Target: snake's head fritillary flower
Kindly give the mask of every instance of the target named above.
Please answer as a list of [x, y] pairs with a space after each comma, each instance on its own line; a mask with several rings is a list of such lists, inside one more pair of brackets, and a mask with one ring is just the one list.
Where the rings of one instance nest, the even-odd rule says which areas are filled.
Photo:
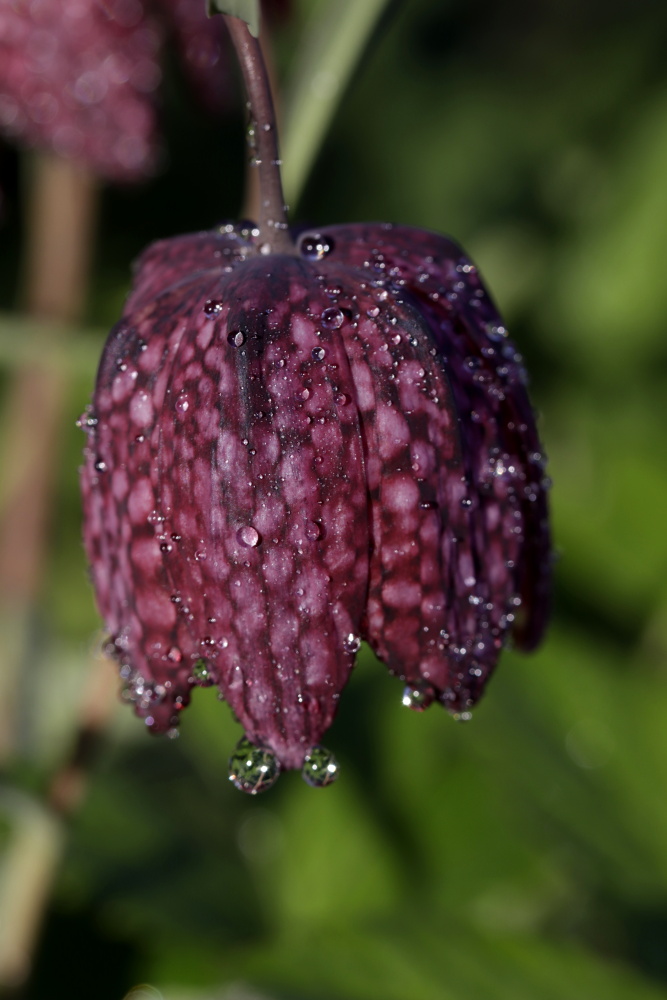
[[420, 711], [436, 700], [463, 718], [478, 699], [508, 637], [527, 649], [539, 642], [548, 614], [550, 562], [544, 462], [519, 356], [472, 263], [452, 241], [426, 231], [388, 225], [348, 225], [290, 235], [285, 220], [270, 92], [259, 44], [239, 19], [227, 16], [254, 112], [261, 197], [259, 224], [235, 225], [155, 243], [141, 257], [123, 317], [105, 346], [91, 407], [81, 422], [89, 434], [82, 477], [85, 543], [97, 600], [136, 710], [154, 732], [173, 731], [195, 685], [216, 685], [247, 733], [230, 760], [230, 778], [250, 794], [271, 786], [281, 769], [300, 768], [309, 784], [326, 786], [338, 775], [335, 758], [321, 745], [363, 639], [405, 684], [403, 704]]
[[508, 637], [530, 649], [542, 635], [548, 611], [549, 547], [543, 454], [526, 391], [522, 362], [471, 261], [451, 241], [426, 231], [381, 225], [349, 225], [300, 234], [296, 255], [261, 254], [253, 227], [231, 227], [159, 242], [143, 254], [123, 319], [108, 338], [86, 427], [89, 434], [83, 478], [86, 544], [97, 599], [137, 710], [153, 731], [170, 730], [196, 685], [217, 684], [251, 740], [232, 761], [238, 784], [250, 791], [263, 787], [282, 768], [304, 768], [306, 777], [323, 784], [336, 768], [320, 747], [363, 639], [405, 684], [404, 703], [418, 710], [437, 700], [454, 714], [466, 714], [478, 699]]

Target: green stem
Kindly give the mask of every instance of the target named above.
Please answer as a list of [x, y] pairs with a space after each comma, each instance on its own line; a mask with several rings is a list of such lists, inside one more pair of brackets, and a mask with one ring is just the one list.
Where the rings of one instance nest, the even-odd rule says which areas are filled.
[[260, 233], [259, 242], [262, 253], [294, 253], [294, 245], [289, 232], [280, 169], [275, 115], [268, 74], [258, 39], [252, 36], [245, 22], [231, 15], [224, 15], [240, 64], [250, 108], [253, 136], [253, 163], [258, 168], [260, 193], [258, 226]]

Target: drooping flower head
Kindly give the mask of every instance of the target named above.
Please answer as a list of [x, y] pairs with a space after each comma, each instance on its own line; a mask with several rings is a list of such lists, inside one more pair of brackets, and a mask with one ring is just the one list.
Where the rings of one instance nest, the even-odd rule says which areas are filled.
[[544, 462], [519, 356], [473, 264], [452, 241], [427, 231], [388, 225], [349, 225], [302, 232], [294, 242], [282, 230], [268, 245], [265, 229], [247, 224], [157, 242], [142, 255], [123, 317], [106, 344], [86, 425], [88, 440], [82, 476], [86, 546], [98, 603], [137, 711], [153, 731], [170, 731], [197, 684], [217, 684], [251, 741], [232, 760], [232, 775], [238, 786], [254, 792], [269, 784], [280, 768], [302, 768], [308, 781], [325, 785], [335, 774], [335, 763], [320, 746], [363, 639], [405, 684], [404, 703], [418, 711], [439, 700], [452, 714], [466, 714], [478, 699], [508, 637], [527, 650], [540, 640], [548, 613], [550, 564]]
[[454, 243], [433, 234], [399, 227], [359, 225], [301, 234], [299, 256], [261, 255], [251, 232], [233, 227], [156, 243], [141, 259], [125, 314], [105, 348], [88, 425], [89, 439], [83, 476], [87, 546], [98, 600], [121, 661], [131, 668], [139, 709], [154, 729], [169, 729], [196, 682], [217, 683], [253, 742], [270, 748], [284, 767], [298, 767], [329, 726], [362, 638], [409, 687], [407, 697], [417, 708], [436, 697], [454, 712], [466, 712], [479, 696], [509, 634], [530, 649], [543, 633], [548, 601], [549, 550], [542, 455], [519, 357], [473, 266]]

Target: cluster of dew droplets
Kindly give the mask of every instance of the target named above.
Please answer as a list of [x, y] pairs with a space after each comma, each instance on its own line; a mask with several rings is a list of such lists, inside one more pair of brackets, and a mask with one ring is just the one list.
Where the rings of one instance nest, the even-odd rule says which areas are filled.
[[[133, 706], [136, 712], [144, 721], [147, 727], [155, 734], [165, 734], [172, 739], [178, 737], [179, 714], [189, 701], [186, 687], [185, 694], [174, 695], [173, 680], [167, 679], [161, 683], [147, 678], [127, 662], [127, 637], [121, 632], [117, 637], [104, 640], [103, 647], [105, 654], [118, 662], [121, 685], [119, 696], [122, 702]], [[215, 668], [201, 657], [194, 661], [186, 682], [187, 687], [207, 687], [216, 683]], [[179, 647], [173, 646], [166, 654], [166, 659], [173, 665], [182, 664], [183, 656]], [[167, 717], [169, 725], [165, 728], [165, 711], [168, 706], [171, 712]]]
[[88, 405], [76, 422], [76, 426], [88, 435], [92, 433], [98, 424], [98, 419], [91, 405]]
[[[281, 772], [281, 766], [275, 755], [268, 749], [253, 743], [244, 736], [238, 743], [229, 760], [229, 780], [241, 791], [247, 794], [256, 795], [269, 789], [275, 784]], [[338, 777], [339, 767], [334, 755], [324, 747], [316, 744], [305, 756], [302, 769], [302, 778], [313, 787], [325, 787], [333, 783]]]
[[[157, 726], [153, 713], [158, 707], [163, 705], [168, 695], [167, 685], [146, 680], [141, 673], [135, 670], [127, 664], [122, 664], [119, 671], [122, 683], [120, 694], [121, 701], [133, 705], [138, 715], [143, 718], [146, 725], [152, 732], [162, 733], [162, 728]], [[170, 719], [170, 726], [166, 730], [167, 737], [171, 739], [178, 737], [178, 713], [185, 705], [182, 697], [178, 696], [174, 699], [173, 706], [174, 713]]]

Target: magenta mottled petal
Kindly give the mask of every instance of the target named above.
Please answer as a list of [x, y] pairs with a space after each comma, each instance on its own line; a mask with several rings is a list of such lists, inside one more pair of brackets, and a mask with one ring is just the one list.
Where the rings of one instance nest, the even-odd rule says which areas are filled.
[[519, 358], [473, 266], [454, 243], [430, 233], [390, 226], [348, 226], [300, 236], [301, 256], [261, 255], [251, 223], [157, 242], [140, 258], [125, 315], [108, 340], [87, 425], [89, 438], [82, 478], [86, 542], [97, 598], [136, 708], [156, 732], [172, 727], [196, 683], [216, 683], [254, 743], [271, 749], [284, 767], [299, 767], [330, 725], [361, 638], [366, 638], [389, 668], [419, 692], [413, 704], [420, 708], [436, 697], [455, 713], [467, 710], [479, 697], [510, 632], [527, 648], [538, 642], [548, 615], [550, 566], [544, 462]]
[[134, 267], [134, 283], [124, 310], [127, 315], [152, 302], [159, 294], [183, 281], [196, 283], [210, 271], [212, 277], [223, 273], [244, 259], [251, 247], [247, 237], [251, 231], [249, 227], [227, 225], [217, 230], [200, 232], [158, 241], [152, 244], [141, 254]]
[[[446, 641], [449, 647], [451, 689], [443, 691], [456, 709], [476, 701], [509, 629], [523, 648], [532, 648], [540, 639], [548, 619], [551, 572], [550, 547], [543, 455], [526, 389], [521, 360], [473, 264], [451, 240], [428, 232], [401, 227], [358, 225], [326, 229], [335, 244], [337, 257], [363, 270], [391, 303], [402, 303], [406, 324], [416, 315], [429, 332], [425, 339], [415, 334], [415, 344], [423, 344], [422, 354], [434, 349], [451, 387], [461, 443], [461, 477], [449, 470], [441, 482], [439, 500], [454, 533], [449, 540], [446, 528], [441, 543], [444, 575], [448, 576]], [[429, 392], [426, 381], [412, 393], [417, 400]], [[433, 681], [431, 666], [421, 674]]]
[[[316, 322], [330, 302], [299, 260], [253, 258], [230, 275], [219, 269], [191, 290], [182, 282], [133, 315], [107, 347], [95, 396], [95, 414], [100, 424], [92, 430], [83, 488], [94, 493], [101, 477], [112, 477], [99, 520], [88, 519], [87, 541], [101, 611], [141, 676], [185, 694], [194, 663], [202, 658], [251, 738], [272, 748], [285, 767], [297, 767], [330, 724], [356, 652], [366, 596], [369, 552], [365, 488], [358, 415], [350, 395], [339, 392], [340, 368], [346, 364], [341, 339]], [[121, 547], [128, 557], [115, 567], [113, 558], [122, 524], [130, 536]], [[111, 565], [114, 584], [110, 593], [104, 584]], [[181, 296], [189, 302], [187, 311], [177, 304]], [[120, 437], [121, 422], [132, 431]]]

